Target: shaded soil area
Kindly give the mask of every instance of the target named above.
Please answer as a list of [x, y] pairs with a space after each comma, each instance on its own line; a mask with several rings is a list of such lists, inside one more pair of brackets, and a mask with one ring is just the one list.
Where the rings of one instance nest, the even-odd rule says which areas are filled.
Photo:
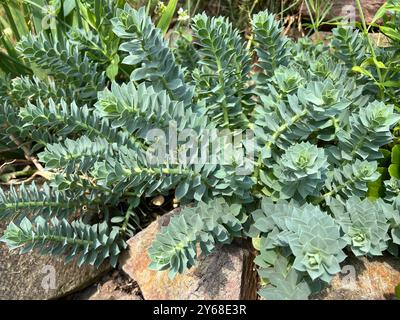
[[144, 300], [139, 287], [135, 281], [133, 280], [121, 270], [113, 270], [108, 274], [103, 277], [96, 283], [91, 286], [80, 291], [69, 295], [64, 297], [62, 300]]

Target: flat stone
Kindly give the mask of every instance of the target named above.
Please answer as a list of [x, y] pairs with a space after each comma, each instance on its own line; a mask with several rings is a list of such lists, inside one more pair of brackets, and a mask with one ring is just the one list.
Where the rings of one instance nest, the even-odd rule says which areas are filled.
[[251, 251], [236, 244], [220, 246], [211, 254], [207, 257], [201, 256], [197, 265], [192, 268], [182, 275], [178, 274], [173, 280], [169, 279], [167, 271], [160, 272], [149, 270], [150, 259], [147, 252], [153, 240], [160, 230], [161, 226], [168, 224], [172, 214], [179, 214], [178, 208], [155, 221], [128, 241], [129, 249], [122, 256], [120, 261], [123, 270], [133, 279], [137, 282], [145, 300], [174, 300], [178, 299], [201, 300], [213, 300], [222, 299], [227, 300], [256, 299], [257, 283]]
[[374, 300], [395, 299], [395, 288], [400, 282], [400, 262], [399, 257], [386, 256], [370, 258], [363, 257], [359, 258], [353, 257], [348, 258], [345, 262], [341, 273], [334, 277], [329, 287], [320, 293], [314, 296], [313, 299], [330, 300]]
[[[61, 258], [48, 256], [43, 256], [33, 252], [20, 255], [18, 250], [10, 251], [4, 243], [0, 243], [0, 300], [16, 300], [27, 299], [31, 300], [54, 299], [58, 298], [85, 287], [91, 284], [102, 275], [110, 269], [109, 263], [105, 263], [99, 269], [89, 266], [83, 266], [79, 268], [74, 262], [65, 265]], [[5, 229], [5, 224], [3, 221], [0, 225], [0, 235]]]
[[[328, 14], [327, 13], [326, 20], [328, 20], [337, 17], [350, 16], [348, 15], [354, 16], [359, 21], [359, 12], [357, 8], [356, 0], [334, 0], [327, 3], [332, 3], [332, 7]], [[377, 11], [386, 1], [384, 0], [361, 0], [362, 5], [365, 18], [368, 23], [371, 22]], [[308, 17], [309, 15], [305, 2], [301, 8], [301, 13], [304, 17]]]

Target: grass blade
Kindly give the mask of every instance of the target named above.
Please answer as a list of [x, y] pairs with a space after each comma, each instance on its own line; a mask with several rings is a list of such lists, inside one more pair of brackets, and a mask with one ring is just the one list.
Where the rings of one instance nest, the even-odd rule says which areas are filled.
[[165, 11], [160, 18], [159, 23], [158, 21], [157, 27], [161, 29], [164, 34], [168, 31], [169, 28], [173, 17], [176, 10], [176, 8], [178, 0], [170, 0], [165, 10]]

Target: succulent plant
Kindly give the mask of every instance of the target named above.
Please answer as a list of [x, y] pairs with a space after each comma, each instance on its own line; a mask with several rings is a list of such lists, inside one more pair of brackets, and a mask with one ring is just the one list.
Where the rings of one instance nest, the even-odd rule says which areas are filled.
[[326, 177], [328, 166], [327, 158], [324, 153], [324, 150], [308, 142], [304, 142], [290, 146], [287, 150], [277, 162], [277, 165], [274, 166], [274, 174], [278, 179], [281, 185], [280, 194], [280, 199], [288, 199], [299, 195], [303, 199], [311, 195], [317, 195], [321, 188]]
[[309, 295], [321, 288], [320, 287], [319, 283], [312, 283], [309, 279], [305, 278], [303, 273], [297, 271], [292, 267], [288, 258], [281, 255], [276, 258], [276, 259], [273, 267], [260, 269], [259, 274], [261, 279], [265, 279], [266, 283], [259, 291], [261, 297], [267, 300], [307, 300]]
[[[251, 237], [259, 254], [255, 260], [264, 283], [260, 293], [264, 298], [303, 299], [338, 273], [347, 246], [357, 255], [381, 255], [386, 249], [397, 256], [400, 243], [400, 182], [393, 177], [389, 182], [382, 166], [383, 153], [393, 145], [393, 128], [400, 119], [397, 109], [387, 102], [397, 103], [398, 90], [393, 89], [390, 97], [382, 97], [383, 87], [397, 83], [396, 77], [377, 87], [375, 81], [366, 82], [366, 74], [356, 74], [352, 68], [362, 63], [367, 69], [378, 62], [370, 56], [371, 50], [359, 33], [352, 29], [335, 28], [332, 43], [315, 45], [310, 39], [292, 40], [282, 35], [283, 26], [274, 15], [264, 11], [253, 16], [251, 41], [245, 41], [227, 18], [199, 14], [191, 20], [193, 35], [179, 44], [166, 41], [163, 32], [154, 25], [145, 8], [136, 9], [113, 0], [98, 0], [96, 6], [87, 6], [89, 16], [98, 17], [93, 12], [100, 8], [108, 9], [103, 21], [81, 21], [87, 28], [71, 27], [64, 37], [51, 37], [46, 32], [24, 37], [16, 47], [24, 61], [31, 66], [35, 76], [28, 73], [10, 82], [15, 75], [0, 75], [0, 150], [18, 149], [16, 153], [32, 162], [31, 167], [35, 174], [50, 179], [47, 183], [12, 186], [6, 191], [0, 190], [0, 219], [10, 223], [1, 241], [24, 252], [36, 249], [45, 254], [63, 254], [68, 262], [76, 256], [80, 263], [99, 265], [106, 259], [115, 265], [128, 237], [136, 231], [141, 200], [158, 195], [173, 197], [184, 207], [156, 237], [149, 251], [152, 270], [168, 270], [171, 277], [184, 272], [195, 264], [200, 252], [208, 255], [218, 245], [229, 244], [237, 237]], [[242, 142], [251, 170], [239, 175], [240, 161], [209, 161], [180, 163], [177, 153], [197, 143], [174, 137], [174, 130], [181, 133], [188, 128], [200, 142], [212, 130], [240, 134], [251, 132], [255, 137]], [[385, 198], [373, 201], [369, 198], [371, 184], [381, 184]], [[398, 48], [375, 50], [384, 63], [393, 65], [387, 52], [398, 52]], [[169, 151], [164, 156], [147, 157], [155, 148], [154, 139]], [[389, 174], [395, 176], [398, 161], [394, 161]], [[154, 130], [164, 133], [164, 139], [151, 136]]]
[[318, 208], [311, 205], [308, 205], [298, 210], [301, 212], [295, 213], [290, 217], [286, 219], [287, 232], [285, 229], [278, 237], [279, 240], [287, 243], [296, 258], [292, 266], [297, 270], [307, 272], [313, 280], [319, 278], [324, 281], [329, 283], [332, 277], [341, 270], [339, 264], [347, 257], [342, 250], [346, 244], [340, 237], [339, 227], [336, 225], [334, 220], [327, 214]]
[[344, 238], [351, 249], [356, 256], [367, 255], [382, 255], [383, 251], [387, 249], [389, 237], [388, 234], [389, 225], [387, 222], [387, 215], [389, 215], [390, 206], [386, 206], [381, 199], [374, 201], [367, 199], [362, 200], [353, 196], [348, 199], [344, 206], [338, 200], [334, 199], [330, 207], [334, 215], [337, 222], [341, 227], [344, 234]]
[[[266, 234], [271, 240], [271, 248], [276, 247], [288, 246], [295, 258], [293, 264], [293, 268], [302, 272], [307, 272], [311, 279], [314, 280], [318, 278], [329, 283], [334, 274], [338, 273], [341, 269], [339, 265], [346, 257], [342, 249], [346, 246], [346, 242], [341, 238], [340, 227], [330, 215], [322, 211], [319, 207], [309, 204], [299, 207], [288, 203], [282, 202], [275, 204], [268, 200], [263, 200], [263, 215], [259, 211], [252, 214], [255, 221], [255, 227]], [[268, 235], [269, 231], [273, 234]]]
[[388, 201], [392, 201], [397, 198], [400, 194], [400, 180], [394, 177], [393, 177], [389, 180], [385, 181], [386, 193], [386, 198], [384, 198]]
[[327, 174], [327, 178], [325, 182], [325, 188], [326, 192], [323, 193], [322, 198], [329, 203], [331, 198], [340, 195], [344, 200], [353, 195], [358, 196], [364, 196], [368, 189], [368, 182], [374, 182], [380, 177], [380, 173], [377, 171], [378, 167], [377, 161], [361, 161], [357, 159], [353, 164], [347, 164], [340, 168], [337, 168]]
[[218, 198], [206, 204], [202, 202], [195, 208], [187, 207], [183, 209], [179, 215], [172, 217], [168, 227], [163, 227], [149, 250], [149, 254], [152, 260], [150, 268], [156, 270], [161, 270], [170, 269], [169, 273], [170, 277], [174, 277], [176, 273], [181, 273], [190, 268], [195, 264], [198, 255], [197, 246], [199, 246], [202, 253], [206, 255], [210, 253], [217, 244], [223, 244], [230, 243], [234, 236], [240, 236], [242, 231], [242, 225], [245, 220], [240, 216], [241, 206], [236, 204], [232, 205], [227, 204], [223, 199]]
[[[385, 208], [385, 215], [387, 219], [389, 224], [389, 228], [390, 232], [389, 233], [392, 239], [393, 244], [400, 245], [400, 196], [397, 196], [391, 205], [386, 203], [382, 203], [382, 206], [386, 207]], [[393, 248], [396, 253], [397, 256], [398, 254], [398, 248], [391, 246], [391, 250]]]

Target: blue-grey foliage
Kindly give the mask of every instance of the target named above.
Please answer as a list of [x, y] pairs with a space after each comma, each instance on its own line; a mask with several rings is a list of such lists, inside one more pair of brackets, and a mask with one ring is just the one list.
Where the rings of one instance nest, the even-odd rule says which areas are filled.
[[222, 198], [218, 198], [207, 203], [201, 202], [194, 208], [189, 207], [183, 208], [179, 215], [172, 217], [168, 227], [163, 227], [160, 232], [156, 237], [149, 251], [152, 261], [150, 268], [157, 270], [161, 270], [170, 269], [169, 273], [170, 277], [174, 277], [176, 273], [182, 273], [195, 264], [198, 256], [198, 245], [203, 254], [207, 255], [214, 249], [217, 244], [223, 244], [230, 243], [233, 238], [241, 235], [243, 220], [241, 216], [241, 206], [236, 204], [230, 205], [225, 202]]
[[344, 239], [350, 247], [353, 252], [356, 256], [365, 255], [382, 255], [383, 250], [387, 249], [389, 237], [388, 234], [389, 225], [387, 222], [387, 217], [393, 209], [390, 205], [386, 204], [379, 200], [373, 202], [367, 199], [362, 200], [356, 197], [352, 197], [347, 200], [345, 206], [341, 205], [339, 201], [334, 201], [330, 206], [337, 222], [341, 227], [344, 233]]
[[[304, 299], [328, 283], [339, 271], [349, 249], [356, 255], [378, 256], [387, 251], [397, 256], [400, 243], [400, 182], [396, 179], [386, 180], [385, 172], [379, 168], [383, 158], [382, 149], [393, 143], [392, 129], [400, 119], [396, 106], [396, 92], [384, 99], [364, 76], [356, 74], [352, 68], [364, 61], [370, 50], [361, 34], [350, 28], [335, 28], [332, 43], [315, 45], [308, 39], [292, 40], [282, 35], [283, 28], [276, 16], [265, 11], [253, 16], [251, 37], [247, 42], [226, 18], [197, 15], [192, 19], [193, 43], [182, 41], [173, 49], [147, 15], [145, 8], [135, 9], [128, 5], [119, 10], [107, 0], [105, 28], [111, 32], [107, 42], [98, 34], [72, 28], [64, 39], [47, 34], [29, 35], [16, 45], [22, 57], [40, 71], [41, 77], [26, 75], [13, 79], [0, 77], [0, 146], [6, 148], [18, 145], [18, 152], [29, 161], [37, 159], [45, 169], [35, 173], [51, 181], [44, 183], [25, 184], [0, 191], [0, 219], [10, 222], [1, 241], [24, 252], [35, 249], [42, 253], [63, 255], [67, 262], [77, 258], [79, 264], [87, 263], [99, 266], [107, 259], [115, 266], [119, 254], [126, 246], [126, 239], [134, 233], [141, 221], [138, 215], [140, 202], [156, 195], [171, 196], [184, 207], [156, 237], [148, 252], [153, 270], [168, 270], [171, 277], [194, 266], [200, 253], [209, 254], [216, 246], [230, 243], [237, 237], [251, 237], [259, 254], [255, 259], [262, 285], [259, 294], [266, 299]], [[210, 129], [226, 129], [244, 134], [249, 129], [254, 133], [254, 146], [247, 140], [242, 147], [255, 152], [248, 158], [252, 171], [240, 175], [240, 161], [179, 162], [173, 140], [167, 139], [172, 127], [178, 133], [189, 128], [199, 141], [208, 136]], [[381, 183], [383, 199], [368, 199], [369, 187]], [[196, 142], [187, 142], [178, 148], [185, 155]], [[164, 147], [168, 154], [152, 154], [158, 145]], [[380, 48], [377, 52], [384, 62], [389, 60]], [[164, 137], [154, 137], [154, 130], [165, 133]]]

